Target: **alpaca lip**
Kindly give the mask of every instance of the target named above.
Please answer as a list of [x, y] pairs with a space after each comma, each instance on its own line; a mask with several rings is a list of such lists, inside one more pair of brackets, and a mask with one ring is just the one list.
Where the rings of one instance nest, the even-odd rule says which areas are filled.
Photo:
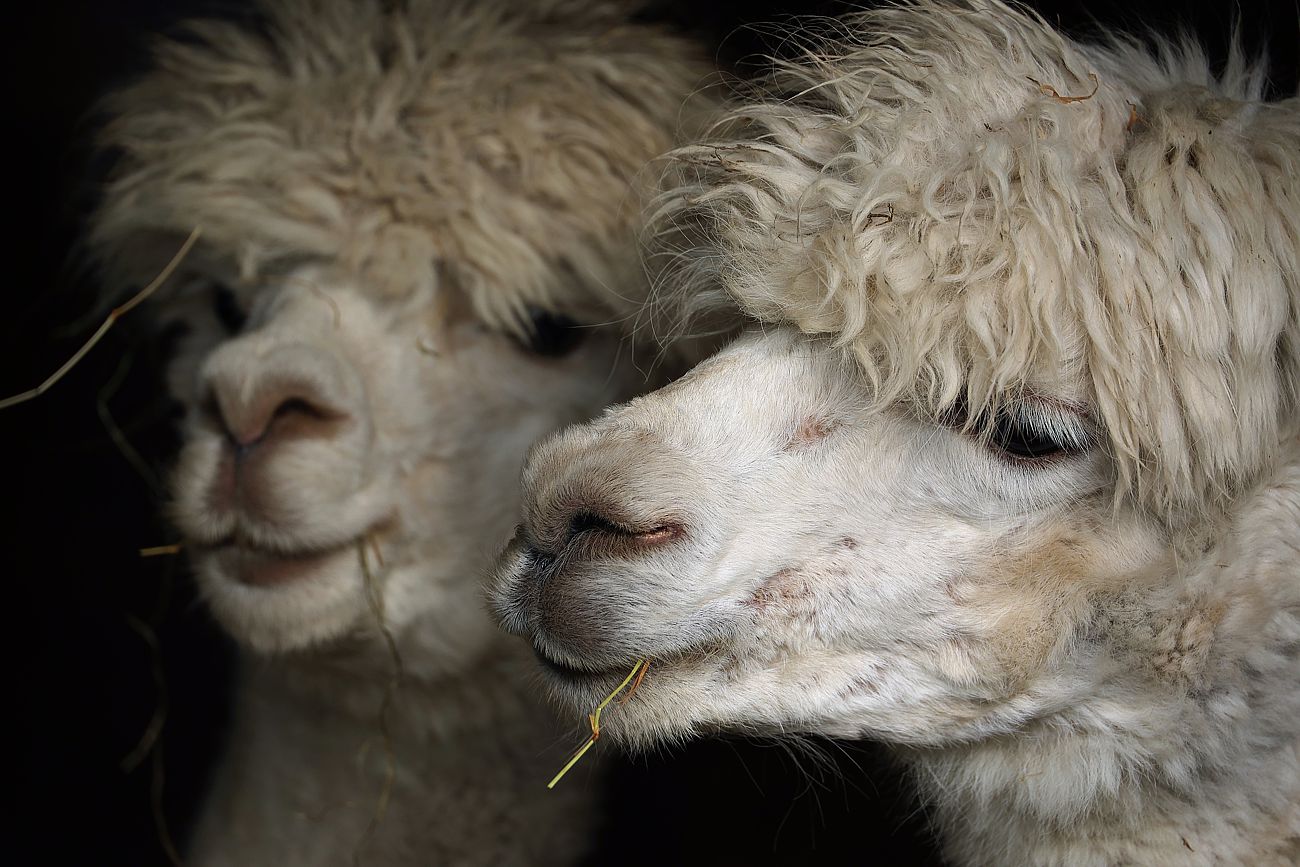
[[538, 647], [534, 646], [533, 650], [536, 657], [546, 670], [569, 681], [588, 680], [624, 673], [627, 666], [617, 666], [599, 670], [579, 668], [554, 660]]
[[354, 553], [352, 543], [323, 550], [289, 554], [267, 551], [232, 543], [211, 550], [222, 572], [238, 583], [250, 586], [270, 587], [284, 585], [309, 579], [338, 557]]

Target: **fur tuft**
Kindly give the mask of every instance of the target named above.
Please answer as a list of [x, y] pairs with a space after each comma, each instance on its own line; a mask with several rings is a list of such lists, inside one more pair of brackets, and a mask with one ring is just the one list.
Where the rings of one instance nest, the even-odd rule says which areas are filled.
[[1236, 50], [1224, 73], [1215, 77], [1202, 51], [1189, 40], [1144, 43], [1120, 36], [1101, 46], [1072, 44], [1035, 15], [988, 0], [953, 3], [919, 0], [858, 15], [784, 64], [715, 128], [709, 140], [671, 153], [665, 191], [652, 212], [659, 290], [653, 304], [670, 321], [691, 321], [736, 308], [764, 322], [792, 323], [806, 333], [829, 336], [857, 359], [882, 403], [907, 398], [936, 413], [962, 396], [974, 411], [1085, 374], [1090, 392], [1077, 398], [1092, 407], [1116, 460], [1120, 492], [1176, 522], [1221, 509], [1252, 482], [1297, 416], [1300, 342], [1300, 100], [1262, 102], [1263, 69]]
[[610, 198], [609, 189], [625, 189], [647, 160], [668, 147], [683, 117], [682, 96], [696, 87], [697, 49], [667, 32], [628, 23], [629, 3], [604, 0], [567, 16], [577, 4], [557, 0], [408, 3], [291, 0], [261, 4], [262, 27], [199, 20], [155, 47], [156, 64], [162, 71], [108, 97], [102, 146], [121, 155], [93, 222], [90, 244], [116, 284], [140, 278], [172, 239], [201, 224], [206, 248], [236, 252], [239, 279], [251, 283], [314, 259], [337, 261], [381, 294], [400, 294], [450, 283], [468, 294], [480, 319], [491, 326], [521, 331], [527, 306], [556, 307], [598, 322], [612, 313], [608, 300], [640, 276], [634, 256], [622, 239], [638, 211], [637, 197]]

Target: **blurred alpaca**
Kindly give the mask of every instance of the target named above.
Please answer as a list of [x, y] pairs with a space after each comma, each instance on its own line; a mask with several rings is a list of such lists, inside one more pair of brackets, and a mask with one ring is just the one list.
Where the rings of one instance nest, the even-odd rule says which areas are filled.
[[633, 23], [634, 8], [615, 2], [266, 0], [253, 21], [194, 23], [157, 47], [154, 71], [110, 98], [103, 145], [121, 155], [89, 234], [110, 291], [147, 276], [195, 225], [203, 238], [158, 303], [163, 323], [185, 327], [168, 386], [187, 409], [172, 512], [213, 615], [246, 647], [233, 734], [187, 860], [199, 865], [350, 863], [415, 864], [565, 863], [582, 853], [592, 821], [591, 787], [543, 788], [564, 750], [550, 752], [555, 726], [531, 695], [526, 654], [497, 631], [482, 608], [478, 576], [518, 518], [517, 480], [527, 447], [538, 437], [645, 387], [624, 349], [620, 295], [645, 294], [635, 248], [636, 174], [692, 115], [682, 107], [707, 71], [691, 46], [652, 25]]

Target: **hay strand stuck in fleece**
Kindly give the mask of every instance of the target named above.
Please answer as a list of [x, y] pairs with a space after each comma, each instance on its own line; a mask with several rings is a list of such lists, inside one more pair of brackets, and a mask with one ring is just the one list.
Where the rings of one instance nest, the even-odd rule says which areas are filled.
[[382, 590], [376, 580], [367, 558], [367, 544], [372, 547], [378, 560], [382, 566], [383, 558], [376, 540], [370, 537], [357, 542], [358, 555], [366, 586], [366, 596], [377, 627], [382, 635], [392, 665], [390, 677], [386, 683], [377, 717], [377, 722], [385, 758], [385, 775], [373, 813], [353, 851], [353, 864], [361, 864], [361, 849], [371, 837], [386, 814], [396, 777], [396, 757], [390, 724], [390, 713], [404, 674], [404, 666], [394, 637], [385, 618]]
[[59, 368], [41, 384], [32, 389], [0, 400], [0, 410], [34, 399], [49, 390], [80, 362], [120, 318], [146, 300], [164, 284], [189, 253], [201, 234], [201, 229], [197, 226], [160, 273], [147, 285], [123, 304], [112, 309], [101, 325], [81, 347]]
[[641, 659], [611, 693], [606, 696], [588, 717], [591, 733], [587, 740], [581, 745], [548, 784], [547, 788], [552, 789], [585, 754], [599, 738], [600, 734], [599, 722], [600, 716], [605, 707], [631, 683], [631, 688], [620, 702], [620, 706], [630, 699], [640, 685], [645, 673], [649, 667], [649, 659]]

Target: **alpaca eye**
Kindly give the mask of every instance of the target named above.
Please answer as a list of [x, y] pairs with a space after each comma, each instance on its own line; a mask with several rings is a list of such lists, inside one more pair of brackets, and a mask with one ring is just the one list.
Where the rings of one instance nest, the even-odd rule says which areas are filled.
[[995, 419], [989, 431], [989, 442], [992, 447], [1018, 458], [1029, 459], [1038, 459], [1048, 457], [1066, 451], [1068, 447], [1044, 432], [1010, 414], [999, 414]]
[[944, 425], [973, 435], [990, 448], [1015, 459], [1036, 460], [1047, 458], [1063, 453], [1079, 453], [1090, 447], [1090, 437], [1084, 430], [1068, 420], [1056, 418], [1054, 414], [1037, 409], [1031, 404], [1015, 408], [1006, 408], [994, 413], [981, 412], [976, 418], [971, 419], [967, 399], [963, 394], [939, 413], [939, 422]]
[[218, 285], [213, 296], [213, 311], [222, 327], [231, 335], [239, 333], [247, 322], [247, 314], [240, 305], [233, 291], [224, 285]]
[[528, 311], [529, 320], [526, 347], [531, 353], [550, 358], [559, 358], [571, 353], [585, 340], [588, 330], [565, 315], [530, 307]]
[[155, 350], [159, 358], [166, 360], [170, 360], [175, 357], [179, 350], [181, 342], [193, 331], [190, 324], [182, 320], [175, 320], [167, 323], [157, 334], [155, 345]]

